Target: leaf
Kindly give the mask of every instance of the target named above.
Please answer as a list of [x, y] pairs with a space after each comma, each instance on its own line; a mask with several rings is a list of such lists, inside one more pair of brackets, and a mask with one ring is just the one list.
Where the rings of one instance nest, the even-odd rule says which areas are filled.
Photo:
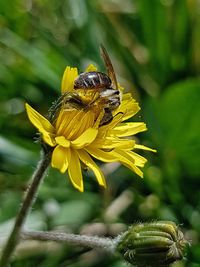
[[200, 174], [200, 141], [199, 143], [200, 135], [200, 110], [199, 106], [200, 94], [200, 79], [191, 79], [173, 85], [166, 89], [166, 91], [160, 99], [155, 100], [149, 99], [145, 111], [146, 116], [149, 120], [149, 125], [153, 126], [149, 130], [160, 148], [161, 152], [165, 155], [165, 160], [170, 161], [174, 161], [188, 173], [194, 176]]

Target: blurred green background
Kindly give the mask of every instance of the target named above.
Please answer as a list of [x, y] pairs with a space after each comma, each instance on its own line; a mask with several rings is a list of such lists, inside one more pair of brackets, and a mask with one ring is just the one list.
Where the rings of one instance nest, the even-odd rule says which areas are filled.
[[[17, 0], [9, 1], [1, 0], [0, 5], [0, 156], [0, 243], [8, 230], [18, 209], [22, 196], [39, 157], [40, 145], [34, 142], [35, 129], [28, 120], [24, 110], [24, 103], [27, 102], [45, 116], [52, 102], [59, 96], [61, 78], [66, 65], [76, 66], [83, 71], [87, 64], [93, 62], [104, 72], [104, 66], [99, 54], [99, 44], [104, 44], [112, 59], [118, 80], [139, 102], [142, 110], [134, 119], [138, 121], [146, 121], [149, 131], [138, 136], [140, 142], [158, 150], [156, 154], [148, 152], [142, 154], [148, 158], [143, 180], [127, 169], [116, 164], [101, 165], [107, 178], [108, 187], [105, 191], [99, 188], [92, 173], [86, 172], [84, 176], [85, 192], [80, 194], [71, 185], [66, 175], [62, 175], [56, 170], [51, 169], [40, 189], [37, 200], [28, 219], [27, 227], [31, 229], [49, 230], [54, 229], [77, 233], [87, 233], [114, 236], [127, 228], [127, 226], [135, 222], [158, 220], [172, 220], [180, 225], [191, 242], [186, 259], [171, 266], [176, 267], [196, 267], [200, 266], [200, 144], [200, 81], [199, 77], [200, 63], [200, 0], [123, 0], [59, 0]], [[98, 252], [75, 247], [52, 244], [29, 242], [18, 250], [16, 260], [12, 263], [11, 267], [66, 267], [94, 267], [120, 267], [127, 266], [120, 258]]]

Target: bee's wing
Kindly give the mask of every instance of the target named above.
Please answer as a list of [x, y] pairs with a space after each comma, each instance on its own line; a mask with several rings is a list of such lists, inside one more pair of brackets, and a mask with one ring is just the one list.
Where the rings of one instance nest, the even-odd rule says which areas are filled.
[[104, 46], [102, 44], [100, 47], [100, 52], [103, 59], [105, 63], [108, 75], [110, 78], [112, 82], [113, 83], [116, 90], [118, 89], [117, 81], [113, 66], [109, 56]]

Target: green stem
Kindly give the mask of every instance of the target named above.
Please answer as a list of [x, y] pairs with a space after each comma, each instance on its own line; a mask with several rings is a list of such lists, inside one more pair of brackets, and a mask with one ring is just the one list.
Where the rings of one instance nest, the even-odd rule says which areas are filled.
[[41, 158], [35, 171], [32, 176], [30, 185], [29, 186], [26, 192], [24, 200], [20, 208], [17, 216], [15, 222], [13, 229], [11, 233], [3, 250], [2, 255], [0, 262], [0, 267], [8, 267], [11, 257], [14, 251], [20, 237], [20, 235], [21, 229], [30, 210], [34, 202], [36, 194], [37, 194], [38, 188], [47, 169], [49, 165], [50, 161], [50, 154], [48, 154], [42, 153]]
[[99, 249], [103, 249], [110, 252], [114, 252], [114, 249], [117, 241], [114, 239], [102, 237], [95, 236], [79, 235], [72, 234], [60, 232], [52, 232], [32, 231], [26, 231], [21, 233], [21, 238], [24, 240], [33, 240], [48, 241], [52, 241], [64, 243], [69, 243], [70, 245], [74, 245], [79, 246]]

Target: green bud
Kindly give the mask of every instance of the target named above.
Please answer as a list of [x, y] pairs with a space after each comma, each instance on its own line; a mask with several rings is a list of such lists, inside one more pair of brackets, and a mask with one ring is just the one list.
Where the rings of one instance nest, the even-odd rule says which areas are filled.
[[127, 232], [120, 237], [116, 250], [122, 255], [125, 260], [134, 265], [142, 267], [152, 266], [156, 267], [161, 266], [167, 266], [171, 263], [175, 261], [183, 259], [184, 248], [188, 242], [184, 239], [184, 235], [176, 225], [175, 223], [167, 221], [157, 221], [157, 222], [138, 224], [131, 226]]

